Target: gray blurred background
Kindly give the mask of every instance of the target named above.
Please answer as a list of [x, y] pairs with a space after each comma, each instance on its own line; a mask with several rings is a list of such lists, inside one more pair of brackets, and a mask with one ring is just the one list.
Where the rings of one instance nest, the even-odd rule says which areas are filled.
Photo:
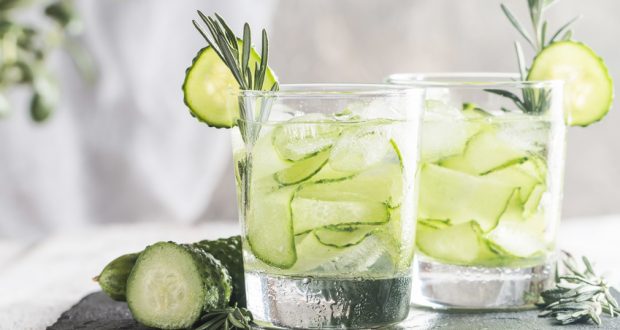
[[[505, 3], [525, 24], [529, 23], [525, 1], [467, 0], [391, 0], [371, 1], [349, 0], [286, 0], [278, 2], [270, 30], [271, 42], [271, 66], [277, 73], [281, 82], [289, 83], [306, 82], [379, 82], [388, 74], [398, 72], [478, 71], [487, 72], [514, 72], [517, 65], [512, 42], [519, 36], [500, 11], [500, 3]], [[620, 213], [620, 194], [617, 189], [620, 184], [620, 110], [615, 107], [603, 121], [586, 128], [570, 128], [568, 136], [564, 207], [564, 218], [615, 213]], [[615, 81], [620, 82], [620, 19], [620, 0], [562, 0], [546, 12], [550, 22], [549, 31], [553, 31], [573, 17], [582, 14], [583, 18], [574, 25], [574, 39], [585, 42], [604, 58]], [[234, 217], [230, 203], [234, 200], [232, 171], [230, 169], [220, 184], [219, 193], [208, 213], [208, 217]]]
[[[33, 123], [28, 114], [28, 95], [19, 89], [12, 91], [13, 110], [9, 116], [0, 120], [0, 236], [20, 237], [99, 223], [124, 222], [169, 222], [187, 224], [218, 219], [237, 219], [229, 130], [209, 128], [189, 116], [181, 90], [185, 71], [197, 51], [206, 44], [191, 24], [199, 8], [207, 14], [220, 13], [239, 35], [244, 22], [250, 22], [256, 37], [263, 26], [270, 34], [270, 64], [283, 83], [340, 82], [380, 82], [392, 72], [515, 72], [517, 67], [512, 42], [519, 37], [500, 10], [500, 0], [188, 0], [174, 2], [166, 0], [74, 0], [84, 24], [81, 40], [99, 68], [99, 78], [92, 84], [85, 83], [65, 53], [56, 51], [47, 64], [57, 72], [62, 98], [59, 107], [51, 119], [41, 125]], [[604, 120], [587, 128], [569, 129], [565, 189], [564, 218], [571, 218], [620, 213], [620, 197], [615, 188], [620, 184], [620, 109], [613, 109]], [[620, 0], [561, 0], [547, 12], [550, 32], [580, 13], [584, 16], [575, 26], [574, 38], [588, 44], [606, 60], [613, 77], [620, 82], [620, 19]], [[524, 23], [528, 21], [526, 0], [503, 0]], [[24, 1], [40, 11], [48, 0]], [[36, 24], [41, 19], [33, 14], [30, 20]]]

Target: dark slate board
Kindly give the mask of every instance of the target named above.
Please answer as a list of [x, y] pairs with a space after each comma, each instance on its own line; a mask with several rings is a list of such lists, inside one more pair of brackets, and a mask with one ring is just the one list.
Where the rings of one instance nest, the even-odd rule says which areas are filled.
[[[592, 324], [579, 324], [560, 327], [553, 324], [552, 320], [545, 318], [537, 318], [537, 311], [478, 313], [454, 313], [438, 312], [430, 310], [413, 308], [407, 320], [391, 329], [434, 329], [451, 330], [474, 329], [481, 330], [486, 329], [493, 330], [500, 329], [504, 330], [519, 329], [537, 330], [542, 329], [570, 330], [589, 329], [620, 329], [620, 318], [611, 319], [607, 315], [603, 319], [603, 325], [599, 327]], [[83, 329], [114, 330], [119, 329], [144, 330], [149, 329], [136, 323], [132, 318], [126, 303], [115, 302], [101, 292], [88, 295], [69, 310], [63, 313], [56, 323], [48, 328], [48, 330], [72, 330]], [[620, 300], [620, 294], [614, 290], [613, 295]]]

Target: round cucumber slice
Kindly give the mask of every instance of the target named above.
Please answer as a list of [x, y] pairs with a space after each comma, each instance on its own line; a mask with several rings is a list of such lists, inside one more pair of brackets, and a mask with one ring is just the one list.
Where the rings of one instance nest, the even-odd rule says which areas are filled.
[[[230, 70], [211, 47], [207, 46], [199, 51], [193, 61], [192, 65], [187, 69], [184, 84], [183, 82], [184, 102], [189, 108], [192, 116], [212, 127], [221, 128], [230, 128], [236, 125], [236, 121], [239, 117], [239, 111], [236, 101], [232, 107], [228, 105], [229, 89], [239, 89], [239, 85]], [[277, 80], [271, 69], [267, 68], [263, 88], [269, 90]], [[250, 54], [249, 65], [252, 69], [260, 59], [259, 54], [252, 48]], [[238, 44], [239, 50], [243, 47], [242, 43], [239, 39]]]
[[528, 74], [527, 80], [561, 80], [565, 81], [564, 103], [568, 124], [572, 126], [587, 126], [602, 119], [607, 114], [611, 107], [613, 99], [613, 83], [606, 66], [602, 59], [591, 49], [583, 43], [572, 41], [561, 41], [552, 43], [540, 52], [534, 60]]
[[164, 329], [178, 329], [191, 327], [205, 311], [223, 308], [228, 304], [231, 292], [231, 278], [218, 260], [211, 255], [187, 245], [178, 245], [172, 242], [160, 242], [146, 248], [140, 255], [127, 280], [127, 302], [134, 318], [146, 326]]

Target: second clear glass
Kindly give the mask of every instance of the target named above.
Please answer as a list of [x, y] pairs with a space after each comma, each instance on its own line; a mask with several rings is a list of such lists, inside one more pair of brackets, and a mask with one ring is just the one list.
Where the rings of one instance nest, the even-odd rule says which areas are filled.
[[534, 307], [541, 291], [550, 287], [553, 277], [553, 258], [561, 208], [565, 150], [565, 124], [563, 110], [562, 83], [557, 81], [517, 81], [516, 76], [507, 74], [395, 74], [386, 79], [390, 83], [427, 88], [422, 136], [419, 202], [412, 300], [415, 304], [442, 309], [517, 309]]

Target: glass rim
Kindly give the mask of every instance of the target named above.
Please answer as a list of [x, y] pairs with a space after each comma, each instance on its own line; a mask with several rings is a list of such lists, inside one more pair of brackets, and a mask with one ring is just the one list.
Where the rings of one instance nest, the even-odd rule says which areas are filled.
[[370, 84], [372, 83], [305, 83], [301, 84], [281, 84], [279, 91], [242, 90], [230, 89], [230, 93], [238, 96], [247, 97], [266, 97], [289, 98], [299, 99], [306, 98], [343, 98], [384, 97], [405, 96], [415, 92], [421, 92], [425, 89], [422, 87], [380, 83]]
[[384, 80], [384, 82], [397, 85], [424, 88], [433, 88], [437, 87], [450, 88], [491, 88], [495, 87], [514, 88], [550, 88], [563, 86], [564, 82], [560, 80], [537, 80], [527, 81], [521, 80], [519, 73], [509, 72], [432, 72], [428, 73], [396, 73], [388, 75]]

